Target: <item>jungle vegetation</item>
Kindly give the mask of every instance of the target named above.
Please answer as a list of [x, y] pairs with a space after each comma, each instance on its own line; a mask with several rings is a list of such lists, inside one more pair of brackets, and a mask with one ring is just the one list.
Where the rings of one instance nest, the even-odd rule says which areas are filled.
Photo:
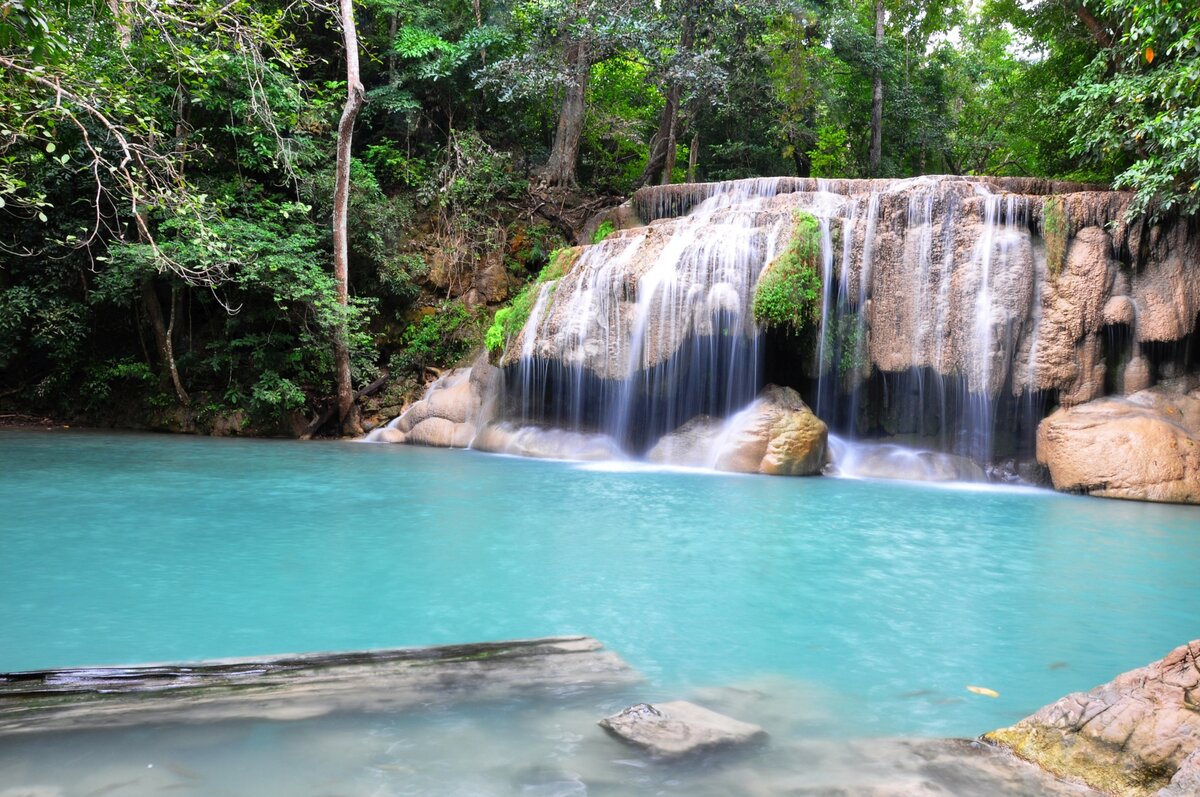
[[432, 368], [444, 367], [479, 347], [496, 311], [551, 265], [551, 253], [578, 242], [587, 218], [645, 184], [772, 175], [847, 177], [949, 173], [1039, 176], [1105, 183], [1137, 192], [1134, 212], [1158, 216], [1200, 211], [1200, 6], [1186, 0], [917, 0], [168, 0], [0, 0], [0, 411], [120, 424], [203, 430], [232, 422], [250, 432], [291, 434], [357, 428], [353, 391], [383, 385], [375, 405], [399, 405]]

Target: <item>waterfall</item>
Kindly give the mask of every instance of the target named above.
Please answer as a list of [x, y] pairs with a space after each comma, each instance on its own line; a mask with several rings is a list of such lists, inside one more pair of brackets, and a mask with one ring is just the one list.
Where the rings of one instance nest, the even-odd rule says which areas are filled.
[[[1046, 195], [1055, 184], [997, 178], [923, 177], [904, 180], [821, 180], [774, 178], [641, 189], [627, 208], [643, 222], [587, 247], [562, 277], [539, 286], [528, 320], [502, 356], [506, 387], [499, 415], [514, 428], [551, 428], [583, 435], [601, 435], [635, 457], [687, 423], [703, 429], [748, 407], [767, 382], [797, 389], [837, 436], [843, 464], [870, 462], [871, 473], [883, 462], [918, 462], [897, 453], [896, 445], [916, 445], [988, 464], [1001, 457], [1028, 456], [1038, 415], [1056, 391], [1090, 389], [1062, 347], [1097, 332], [1046, 314], [1055, 301], [1039, 224]], [[752, 316], [759, 274], [787, 246], [801, 212], [813, 214], [819, 229], [820, 319], [814, 330], [798, 335], [759, 327]], [[935, 472], [971, 470], [924, 457]], [[891, 448], [867, 454], [860, 443], [874, 438]]]

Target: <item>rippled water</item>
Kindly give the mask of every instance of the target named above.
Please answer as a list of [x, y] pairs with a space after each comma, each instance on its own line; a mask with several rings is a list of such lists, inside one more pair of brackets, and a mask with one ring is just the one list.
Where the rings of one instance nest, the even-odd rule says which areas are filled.
[[[775, 749], [883, 737], [971, 736], [1010, 723], [1067, 692], [1091, 687], [1200, 635], [1200, 509], [1080, 498], [1033, 490], [967, 489], [836, 479], [783, 479], [539, 461], [387, 445], [245, 441], [89, 433], [0, 431], [0, 671], [429, 644], [575, 633], [596, 636], [650, 679], [637, 693], [487, 708], [440, 709], [427, 717], [345, 717], [291, 724], [256, 723], [79, 738], [29, 737], [0, 745], [0, 786], [27, 786], [63, 769], [61, 751], [70, 747], [77, 771], [65, 793], [85, 793], [88, 755], [139, 774], [130, 794], [151, 789], [139, 757], [122, 761], [104, 746], [128, 743], [197, 776], [211, 794], [241, 782], [246, 793], [262, 793], [259, 778], [297, 779], [315, 793], [576, 793], [590, 750], [641, 778], [643, 763], [618, 764], [593, 719], [628, 699], [708, 698], [774, 730]], [[236, 776], [246, 744], [283, 768], [274, 774]], [[320, 779], [289, 758], [338, 745]], [[659, 774], [653, 787], [687, 793], [691, 775]], [[447, 750], [445, 740], [466, 734], [471, 752]], [[618, 793], [639, 781], [609, 776], [608, 781]], [[999, 691], [995, 699], [969, 693], [967, 684]], [[328, 777], [346, 788], [319, 790]]]

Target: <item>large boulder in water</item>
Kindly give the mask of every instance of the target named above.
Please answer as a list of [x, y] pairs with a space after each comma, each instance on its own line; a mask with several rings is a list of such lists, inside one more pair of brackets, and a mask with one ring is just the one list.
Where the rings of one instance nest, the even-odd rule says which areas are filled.
[[1037, 432], [1037, 459], [1048, 467], [1055, 489], [1108, 497], [1169, 502], [1200, 503], [1200, 389], [1186, 394], [1155, 388], [1124, 397], [1103, 398], [1072, 408], [1060, 409], [1042, 421]]
[[1196, 794], [1200, 779], [1200, 715], [1196, 701], [1200, 691], [1200, 639], [1177, 648], [1161, 660], [1124, 674], [1086, 693], [1068, 695], [1013, 726], [985, 734], [984, 739], [1010, 748], [1016, 755], [1039, 765], [1059, 777], [1076, 778], [1105, 793], [1125, 797], [1182, 797]]
[[715, 463], [717, 470], [737, 472], [795, 476], [820, 474], [828, 458], [828, 431], [826, 426], [807, 406], [796, 391], [790, 388], [768, 385], [750, 407], [734, 416], [723, 435], [724, 439]]

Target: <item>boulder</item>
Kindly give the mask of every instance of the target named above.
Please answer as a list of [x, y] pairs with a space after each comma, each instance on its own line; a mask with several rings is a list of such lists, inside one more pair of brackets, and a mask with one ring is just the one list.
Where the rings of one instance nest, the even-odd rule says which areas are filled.
[[654, 463], [694, 467], [712, 467], [714, 455], [714, 445], [724, 425], [724, 420], [707, 415], [698, 415], [688, 421], [671, 433], [664, 435], [646, 455], [647, 460]]
[[1015, 754], [1040, 766], [1059, 777], [1076, 778], [1105, 793], [1125, 797], [1179, 797], [1198, 794], [1194, 787], [1200, 784], [1200, 714], [1196, 702], [1200, 694], [1200, 639], [1175, 649], [1163, 659], [1123, 675], [1090, 691], [1066, 696], [1015, 725], [985, 734], [984, 739], [1011, 749]]
[[469, 423], [455, 423], [442, 417], [429, 417], [418, 424], [405, 434], [403, 442], [410, 444], [450, 448], [468, 448], [476, 434], [476, 427]]
[[367, 439], [374, 442], [404, 443], [437, 447], [468, 448], [473, 441], [479, 428], [489, 422], [494, 414], [495, 396], [499, 383], [499, 370], [487, 362], [486, 354], [482, 354], [471, 367], [454, 369], [444, 374], [431, 385], [421, 400], [417, 401], [386, 428], [374, 430]]
[[715, 469], [734, 472], [797, 476], [820, 474], [828, 458], [828, 431], [826, 426], [807, 406], [796, 391], [790, 388], [768, 385], [751, 406], [731, 419], [715, 461]]
[[736, 720], [686, 701], [675, 701], [653, 705], [644, 703], [637, 704], [598, 722], [603, 728], [616, 738], [646, 750], [659, 758], [678, 758], [719, 748], [742, 745], [763, 740], [767, 734], [761, 727]]
[[1042, 421], [1037, 432], [1037, 460], [1047, 466], [1055, 489], [1115, 498], [1200, 504], [1200, 395], [1175, 393], [1156, 387], [1126, 397], [1103, 398], [1072, 408], [1061, 408]]

